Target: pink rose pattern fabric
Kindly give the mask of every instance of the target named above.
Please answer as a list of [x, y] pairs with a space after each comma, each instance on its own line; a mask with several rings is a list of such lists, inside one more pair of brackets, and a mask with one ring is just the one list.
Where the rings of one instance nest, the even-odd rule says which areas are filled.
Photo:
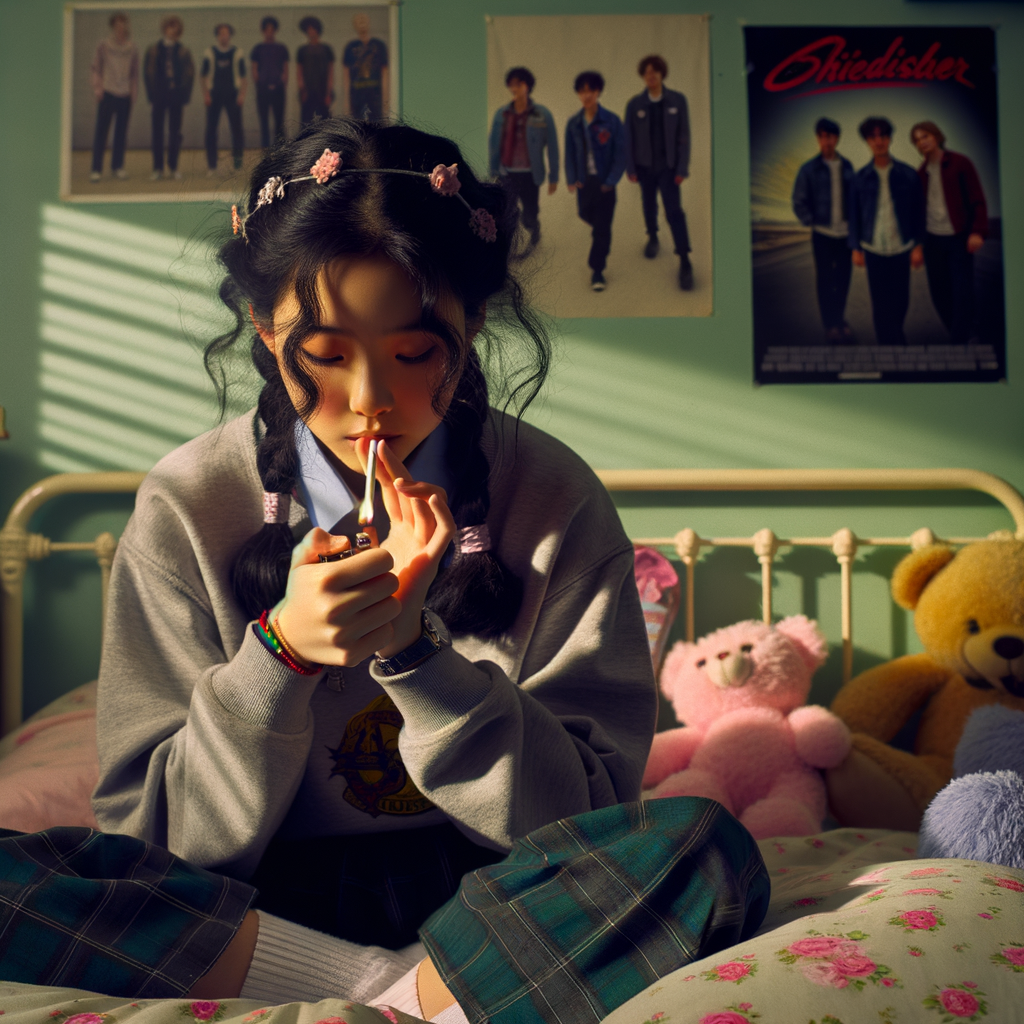
[[771, 1024], [804, 1020], [812, 1024], [851, 1024], [872, 1019], [887, 1024], [961, 1024], [1019, 1019], [1024, 995], [1024, 871], [961, 860], [915, 860], [914, 834], [840, 829], [816, 837], [763, 840], [759, 845], [774, 886], [766, 924], [754, 938], [667, 976], [612, 1013], [602, 1024]]

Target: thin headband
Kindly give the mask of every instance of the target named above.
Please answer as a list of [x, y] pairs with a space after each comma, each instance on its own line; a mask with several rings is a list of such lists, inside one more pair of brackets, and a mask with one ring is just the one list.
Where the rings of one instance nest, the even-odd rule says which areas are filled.
[[340, 153], [326, 149], [310, 169], [309, 174], [285, 180], [279, 176], [271, 176], [259, 191], [255, 208], [244, 217], [240, 216], [237, 205], [232, 205], [231, 212], [233, 234], [241, 234], [247, 241], [246, 222], [263, 207], [285, 198], [287, 186], [304, 181], [314, 181], [323, 186], [341, 174], [398, 174], [428, 179], [433, 191], [443, 196], [455, 196], [470, 212], [469, 228], [472, 232], [486, 242], [494, 242], [497, 238], [497, 229], [493, 216], [484, 208], [472, 208], [460, 193], [461, 183], [458, 178], [457, 163], [447, 166], [439, 164], [429, 173], [396, 168], [341, 168], [342, 161]]

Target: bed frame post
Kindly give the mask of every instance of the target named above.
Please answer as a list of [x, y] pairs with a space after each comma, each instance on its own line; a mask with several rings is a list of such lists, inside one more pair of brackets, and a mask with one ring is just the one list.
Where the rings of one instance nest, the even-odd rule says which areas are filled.
[[770, 625], [773, 617], [772, 600], [772, 565], [779, 546], [779, 540], [771, 529], [766, 528], [757, 532], [752, 539], [753, 550], [756, 555], [761, 566], [762, 588], [762, 615], [764, 623]]
[[841, 622], [843, 683], [848, 683], [852, 676], [853, 643], [852, 638], [852, 565], [858, 546], [858, 539], [848, 527], [837, 531], [833, 536], [833, 544], [832, 549], [840, 565], [841, 581]]
[[695, 641], [694, 586], [694, 571], [702, 540], [696, 532], [689, 528], [685, 528], [675, 535], [674, 544], [680, 559], [685, 567], [685, 618], [686, 640], [691, 643]]
[[[17, 525], [8, 523], [0, 531], [0, 635], [4, 638], [0, 653], [0, 679], [3, 683], [0, 699], [0, 735], [5, 735], [22, 721], [22, 691], [21, 687], [23, 650], [23, 585], [27, 566], [29, 537], [28, 532]], [[7, 680], [16, 680], [19, 685], [7, 685]]]

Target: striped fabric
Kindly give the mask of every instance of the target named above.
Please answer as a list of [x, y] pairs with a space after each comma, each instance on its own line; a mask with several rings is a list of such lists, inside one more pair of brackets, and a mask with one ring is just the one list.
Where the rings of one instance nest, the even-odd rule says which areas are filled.
[[82, 988], [116, 996], [153, 998], [184, 995], [219, 957], [236, 932], [256, 892], [249, 885], [187, 864], [166, 850], [131, 837], [105, 834], [83, 827], [62, 827], [29, 834], [0, 829], [0, 976], [4, 981]]
[[770, 883], [758, 849], [750, 834], [717, 803], [703, 798], [679, 797], [607, 808], [553, 823], [518, 841], [505, 861], [472, 872], [463, 879], [458, 894], [426, 922], [420, 935], [443, 981], [457, 998], [471, 1024], [594, 1024], [648, 985], [685, 964], [741, 941], [755, 932], [767, 911]]

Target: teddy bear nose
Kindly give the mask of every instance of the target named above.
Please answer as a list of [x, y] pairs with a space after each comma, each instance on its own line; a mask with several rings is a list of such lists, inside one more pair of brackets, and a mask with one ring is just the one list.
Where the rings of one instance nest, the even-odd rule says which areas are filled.
[[718, 659], [723, 661], [730, 656], [728, 651], [721, 651], [717, 656]]
[[993, 646], [994, 651], [1002, 658], [1009, 660], [1013, 660], [1024, 654], [1024, 641], [1017, 637], [1013, 636], [1001, 636], [994, 641]]

